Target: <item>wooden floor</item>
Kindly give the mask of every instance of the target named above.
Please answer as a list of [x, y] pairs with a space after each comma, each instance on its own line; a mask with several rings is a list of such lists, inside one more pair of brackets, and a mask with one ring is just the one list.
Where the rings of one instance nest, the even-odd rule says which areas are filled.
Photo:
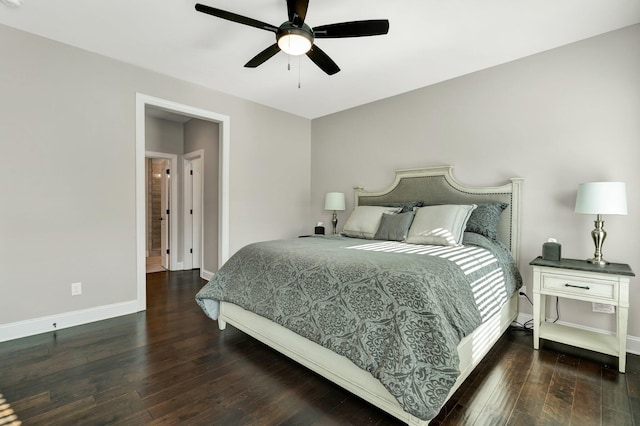
[[[172, 273], [163, 272], [148, 275], [148, 311], [141, 313], [7, 342], [0, 344], [0, 391], [24, 425], [186, 424], [221, 425], [249, 424], [322, 425], [391, 425], [400, 423], [389, 416], [229, 326], [224, 332], [218, 331], [216, 323], [206, 317], [194, 301], [194, 295], [203, 284], [196, 270]], [[531, 336], [521, 332], [507, 332], [432, 423], [436, 425], [635, 425], [640, 426], [640, 356], [628, 355], [627, 375], [617, 373], [615, 359], [548, 343], [539, 352], [532, 349]]]

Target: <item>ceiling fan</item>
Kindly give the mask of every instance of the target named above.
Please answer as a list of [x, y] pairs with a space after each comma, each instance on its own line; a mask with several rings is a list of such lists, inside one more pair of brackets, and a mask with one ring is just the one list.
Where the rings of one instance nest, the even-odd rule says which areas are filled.
[[319, 26], [311, 28], [305, 22], [309, 0], [287, 0], [288, 20], [280, 25], [276, 26], [237, 14], [201, 4], [194, 5], [197, 11], [231, 21], [254, 27], [275, 33], [276, 43], [268, 47], [246, 63], [245, 67], [254, 68], [262, 64], [281, 50], [291, 55], [300, 55], [305, 54], [320, 68], [330, 76], [341, 70], [332, 59], [313, 42], [315, 38], [340, 38], [370, 36], [387, 34], [389, 29], [389, 21], [385, 19], [379, 20], [368, 20], [345, 22]]

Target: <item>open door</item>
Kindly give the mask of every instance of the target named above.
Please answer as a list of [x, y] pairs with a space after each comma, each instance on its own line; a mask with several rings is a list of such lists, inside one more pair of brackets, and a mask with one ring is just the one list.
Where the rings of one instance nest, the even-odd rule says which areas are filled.
[[170, 258], [171, 255], [169, 242], [170, 230], [170, 202], [171, 195], [170, 186], [171, 188], [170, 181], [171, 173], [168, 160], [164, 160], [164, 168], [161, 179], [162, 179], [161, 188], [161, 214], [159, 219], [161, 222], [161, 265], [164, 269], [169, 270], [171, 265]]
[[184, 159], [184, 208], [185, 206], [184, 221], [185, 251], [184, 262], [185, 269], [197, 269], [201, 268], [202, 251], [202, 215], [203, 211], [202, 194], [202, 154], [201, 152], [187, 154]]
[[191, 198], [192, 202], [192, 209], [193, 213], [192, 218], [192, 246], [193, 250], [192, 265], [195, 270], [201, 268], [201, 251], [202, 243], [201, 239], [202, 233], [202, 212], [203, 208], [202, 203], [202, 158], [198, 158], [191, 161], [192, 181], [192, 194]]

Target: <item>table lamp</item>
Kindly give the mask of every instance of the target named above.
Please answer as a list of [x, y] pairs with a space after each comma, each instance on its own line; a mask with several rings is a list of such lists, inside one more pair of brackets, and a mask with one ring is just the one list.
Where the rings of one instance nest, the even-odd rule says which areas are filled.
[[603, 266], [609, 263], [602, 258], [602, 246], [607, 235], [603, 227], [604, 223], [601, 216], [607, 214], [627, 215], [626, 186], [624, 182], [592, 182], [590, 183], [584, 183], [579, 185], [576, 199], [575, 212], [581, 214], [596, 214], [596, 219], [594, 222], [595, 228], [591, 233], [595, 246], [594, 258], [586, 260], [590, 263]]
[[337, 233], [336, 229], [338, 220], [337, 217], [337, 211], [341, 211], [345, 210], [345, 194], [337, 192], [330, 192], [326, 194], [324, 210], [333, 210], [332, 222], [333, 226], [333, 234]]

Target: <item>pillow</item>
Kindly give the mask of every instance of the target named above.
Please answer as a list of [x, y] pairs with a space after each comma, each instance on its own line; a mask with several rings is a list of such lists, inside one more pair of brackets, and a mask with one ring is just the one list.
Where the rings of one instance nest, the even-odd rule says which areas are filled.
[[509, 206], [507, 203], [496, 202], [492, 203], [479, 203], [476, 208], [471, 214], [466, 226], [466, 231], [479, 234], [491, 239], [496, 240], [498, 239], [498, 224], [501, 214]]
[[378, 206], [356, 206], [344, 226], [342, 231], [342, 235], [355, 238], [373, 239], [381, 221], [382, 215], [385, 213], [393, 214], [398, 212], [401, 208], [397, 208]]
[[381, 222], [373, 239], [379, 240], [400, 241], [404, 241], [407, 236], [409, 228], [413, 220], [415, 214], [412, 210], [404, 213], [391, 214], [385, 213], [382, 216]]
[[473, 204], [471, 205], [437, 205], [418, 208], [406, 239], [406, 243], [419, 244], [427, 244], [451, 246], [455, 246], [460, 245], [467, 222], [472, 212], [477, 206]]

